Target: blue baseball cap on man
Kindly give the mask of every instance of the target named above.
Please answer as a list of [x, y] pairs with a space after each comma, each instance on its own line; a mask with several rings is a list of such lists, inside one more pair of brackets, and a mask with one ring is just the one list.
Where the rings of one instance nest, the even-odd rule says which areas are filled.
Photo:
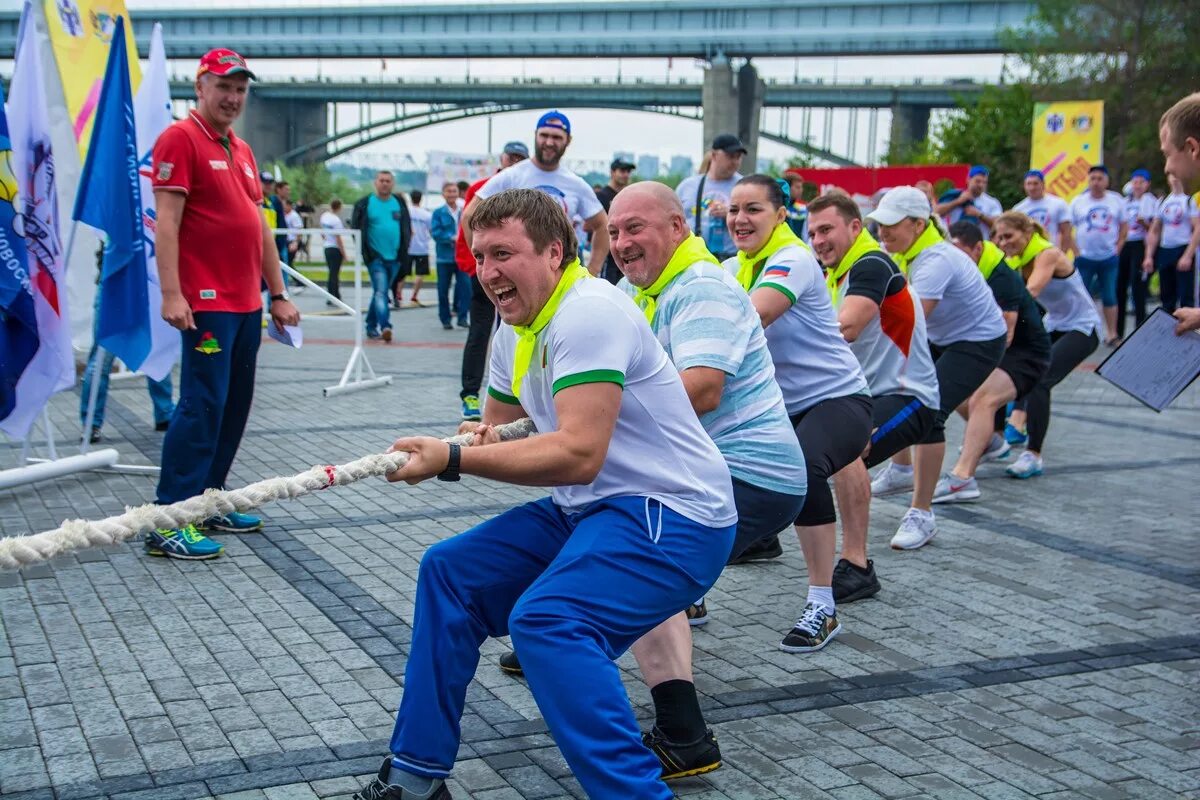
[[1136, 169], [1132, 172], [1132, 178], [1142, 178], [1147, 181], [1152, 181], [1152, 177], [1150, 172], [1146, 169], [1140, 168]]
[[539, 119], [536, 125], [535, 130], [543, 128], [555, 128], [561, 130], [569, 136], [571, 133], [571, 126], [568, 118], [561, 112], [557, 110], [552, 110], [543, 114]]
[[982, 175], [986, 176], [990, 175], [988, 168], [982, 165], [974, 165], [969, 169], [968, 178], [972, 178], [978, 175]]
[[1040, 170], [1033, 169], [1026, 172], [1024, 177], [1027, 179], [1031, 177], [1036, 178], [1044, 182], [1045, 181], [1045, 177], [1044, 173]]

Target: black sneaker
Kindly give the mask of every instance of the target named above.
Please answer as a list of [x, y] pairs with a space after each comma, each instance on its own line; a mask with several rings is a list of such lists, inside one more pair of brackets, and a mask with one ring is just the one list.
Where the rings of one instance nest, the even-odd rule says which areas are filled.
[[808, 603], [805, 607], [800, 618], [794, 627], [779, 644], [779, 648], [785, 652], [798, 653], [813, 652], [821, 649], [840, 632], [841, 628], [835, 612], [830, 612], [825, 606]]
[[99, 444], [102, 440], [101, 427], [93, 427], [88, 438], [89, 444]]
[[689, 743], [679, 743], [668, 740], [656, 726], [651, 731], [643, 733], [642, 740], [644, 745], [658, 757], [662, 766], [662, 780], [670, 780], [699, 775], [714, 771], [722, 766], [721, 756], [717, 740], [711, 729], [707, 730], [703, 737]]
[[880, 585], [873, 566], [873, 560], [868, 559], [867, 566], [865, 570], [843, 558], [839, 560], [833, 572], [832, 587], [835, 602], [839, 604], [852, 602], [871, 597], [880, 591]]
[[498, 663], [502, 671], [517, 676], [523, 675], [523, 670], [518, 657], [515, 651], [511, 651], [501, 656]]
[[[391, 757], [386, 757], [375, 779], [368, 785], [352, 796], [351, 800], [413, 800], [414, 795], [406, 792], [398, 785], [386, 783], [391, 766]], [[444, 782], [429, 796], [429, 800], [453, 800]]]
[[707, 623], [708, 617], [705, 601], [703, 599], [698, 603], [692, 603], [685, 611], [689, 625], [694, 627], [701, 626]]
[[732, 565], [768, 560], [780, 557], [783, 553], [783, 549], [777, 535], [753, 544], [726, 563]]

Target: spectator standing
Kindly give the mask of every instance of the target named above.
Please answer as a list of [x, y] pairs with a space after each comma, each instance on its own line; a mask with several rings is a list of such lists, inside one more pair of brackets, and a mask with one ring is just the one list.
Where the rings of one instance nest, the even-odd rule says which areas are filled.
[[303, 219], [289, 198], [283, 200], [285, 227], [290, 230], [286, 235], [286, 251], [287, 257], [286, 262], [295, 269], [300, 249], [300, 234], [293, 232], [304, 228]]
[[[610, 178], [607, 184], [595, 190], [596, 196], [607, 215], [613, 200], [620, 191], [629, 185], [632, 171], [636, 169], [635, 164], [620, 158], [615, 158], [610, 165]], [[623, 275], [610, 252], [605, 261], [600, 277], [604, 278], [614, 285], [619, 282]]]
[[392, 341], [392, 329], [389, 311], [388, 292], [399, 269], [400, 258], [406, 253], [411, 237], [411, 224], [406, 204], [393, 194], [394, 176], [389, 170], [379, 170], [374, 181], [374, 192], [360, 199], [353, 208], [351, 226], [361, 232], [362, 261], [367, 265], [372, 289], [372, 294], [365, 322], [367, 336], [372, 339], [381, 338], [386, 342]]
[[1047, 232], [1049, 241], [1066, 252], [1072, 250], [1071, 235], [1071, 221], [1066, 201], [1055, 195], [1046, 193], [1044, 173], [1039, 170], [1030, 170], [1025, 175], [1023, 185], [1026, 197], [1014, 206], [1013, 210], [1024, 213], [1044, 228]]
[[1170, 193], [1159, 202], [1147, 238], [1142, 268], [1148, 274], [1157, 267], [1160, 280], [1160, 296], [1163, 309], [1172, 313], [1178, 308], [1194, 306], [1194, 258], [1200, 233], [1200, 211], [1192, 197], [1184, 191], [1181, 181], [1173, 175], [1168, 175]]
[[[437, 265], [437, 285], [439, 318], [445, 330], [452, 330], [451, 317], [453, 311], [457, 318], [459, 328], [468, 328], [470, 295], [465, 277], [460, 278], [455, 257], [455, 246], [461, 215], [458, 204], [459, 190], [456, 183], [448, 182], [442, 186], [442, 195], [445, 205], [436, 209], [431, 216], [431, 237], [435, 245]], [[450, 295], [452, 282], [454, 293], [453, 310]]]
[[710, 252], [722, 261], [738, 254], [726, 224], [726, 216], [732, 189], [742, 177], [739, 171], [746, 149], [737, 137], [731, 134], [718, 134], [712, 141], [710, 150], [701, 165], [700, 174], [686, 178], [677, 187], [676, 192], [684, 208], [692, 232], [703, 239]]
[[[344, 243], [340, 234], [332, 233], [327, 233], [322, 235], [325, 259], [328, 270], [327, 284], [326, 288], [329, 293], [340, 300], [340, 269], [346, 258]], [[331, 201], [329, 210], [321, 214], [319, 222], [321, 228], [331, 232], [346, 227], [340, 216], [340, 212], [343, 205], [342, 201], [335, 197]], [[333, 305], [330, 301], [326, 305]]]
[[419, 308], [424, 305], [419, 299], [419, 292], [425, 278], [430, 274], [429, 253], [431, 238], [431, 212], [421, 206], [423, 194], [420, 190], [414, 189], [410, 193], [410, 204], [409, 211], [412, 229], [412, 236], [407, 255], [402, 264], [400, 274], [393, 286], [393, 294], [396, 309], [402, 306], [404, 280], [409, 276], [413, 276], [413, 286], [410, 304]]
[[1109, 189], [1109, 171], [1104, 165], [1095, 165], [1088, 171], [1089, 190], [1073, 199], [1070, 208], [1074, 229], [1073, 240], [1076, 252], [1074, 264], [1079, 271], [1087, 289], [1101, 300], [1106, 330], [1105, 344], [1116, 344], [1117, 295], [1116, 288], [1119, 265], [1119, 253], [1124, 243], [1128, 227], [1124, 219], [1124, 198]]
[[[471, 293], [468, 334], [462, 361], [462, 387], [460, 393], [463, 420], [471, 421], [481, 420], [481, 406], [479, 398], [490, 339], [493, 331], [496, 310], [478, 278], [476, 260], [467, 243], [464, 226], [460, 226], [456, 242], [455, 256], [459, 273], [470, 277]], [[519, 141], [510, 141], [504, 145], [500, 158], [500, 169], [504, 170], [529, 158], [529, 151], [525, 144]], [[464, 209], [472, 203], [477, 192], [489, 181], [490, 177], [479, 180], [469, 187], [464, 200]]]
[[942, 195], [933, 209], [936, 214], [946, 218], [947, 225], [952, 225], [961, 219], [965, 218], [978, 224], [985, 239], [989, 239], [992, 226], [996, 217], [1003, 213], [1002, 204], [994, 197], [987, 193], [990, 173], [987, 167], [976, 164], [969, 169], [967, 187], [962, 190], [955, 189]]
[[[244, 431], [252, 399], [262, 320], [261, 282], [268, 284], [271, 318], [277, 326], [298, 324], [300, 317], [286, 292], [273, 235], [259, 210], [264, 200], [250, 146], [235, 135], [231, 127], [243, 108], [252, 75], [241, 56], [229, 49], [213, 49], [201, 58], [195, 84], [197, 107], [162, 133], [153, 147], [151, 170], [157, 208], [157, 259], [163, 296], [162, 317], [182, 334], [180, 401], [164, 438], [157, 502], [168, 504], [188, 499], [210, 488], [223, 488]], [[217, 558], [224, 548], [189, 525], [179, 529], [159, 529], [146, 535], [145, 546], [148, 554], [183, 559]], [[208, 519], [201, 527], [234, 532], [249, 532], [263, 527], [259, 518], [235, 511]]]
[[1132, 288], [1135, 324], [1140, 325], [1147, 315], [1146, 309], [1148, 273], [1143, 270], [1147, 235], [1152, 224], [1157, 210], [1157, 200], [1151, 191], [1151, 176], [1148, 170], [1138, 169], [1133, 171], [1130, 183], [1131, 193], [1125, 197], [1124, 219], [1128, 227], [1127, 237], [1120, 251], [1117, 284], [1117, 336], [1123, 338], [1126, 330], [1127, 299]]

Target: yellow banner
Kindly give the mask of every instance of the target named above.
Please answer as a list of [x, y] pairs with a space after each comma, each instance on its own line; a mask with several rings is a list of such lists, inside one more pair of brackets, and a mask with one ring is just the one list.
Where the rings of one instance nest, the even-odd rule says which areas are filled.
[[124, 16], [132, 92], [136, 93], [141, 76], [132, 26], [124, 0], [44, 0], [44, 11], [54, 54], [81, 159], [85, 158], [90, 139], [95, 110], [99, 100], [112, 34], [118, 17]]
[[1031, 169], [1041, 170], [1045, 175], [1047, 191], [1069, 201], [1086, 189], [1088, 171], [1091, 166], [1103, 163], [1103, 101], [1084, 101], [1078, 102], [1035, 103], [1031, 153]]

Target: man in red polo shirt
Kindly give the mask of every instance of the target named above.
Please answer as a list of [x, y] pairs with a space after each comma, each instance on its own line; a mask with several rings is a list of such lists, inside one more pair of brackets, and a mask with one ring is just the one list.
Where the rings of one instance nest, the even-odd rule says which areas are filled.
[[[259, 283], [265, 279], [271, 298], [270, 314], [275, 325], [296, 325], [300, 316], [286, 293], [274, 238], [259, 210], [262, 195], [256, 163], [249, 146], [230, 130], [243, 108], [252, 75], [241, 56], [229, 49], [214, 49], [201, 58], [195, 84], [197, 107], [161, 134], [153, 149], [151, 169], [157, 209], [156, 248], [163, 297], [162, 318], [182, 332], [181, 397], [165, 437], [157, 499], [162, 505], [180, 501], [212, 488], [222, 488], [238, 448], [251, 405], [263, 314]], [[184, 559], [203, 559], [219, 557], [224, 548], [190, 525], [180, 529], [161, 529], [147, 535], [144, 546], [149, 554]], [[263, 527], [260, 518], [232, 512], [206, 520], [199, 528], [243, 533]]]

